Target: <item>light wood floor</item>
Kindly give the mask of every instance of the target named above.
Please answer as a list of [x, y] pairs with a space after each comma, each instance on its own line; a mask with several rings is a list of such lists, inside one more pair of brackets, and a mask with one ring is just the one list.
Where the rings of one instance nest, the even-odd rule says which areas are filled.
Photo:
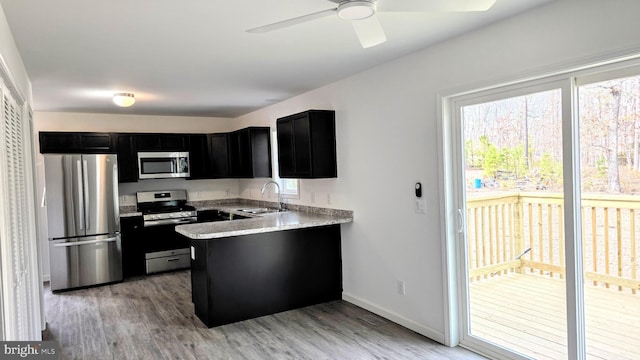
[[143, 278], [112, 285], [58, 293], [45, 292], [46, 317], [48, 325], [44, 340], [56, 340], [65, 359], [314, 359], [485, 359], [480, 356], [460, 348], [448, 348], [344, 301], [337, 301], [227, 325], [208, 329], [195, 317], [191, 301], [190, 274], [187, 270]]
[[[567, 359], [565, 291], [564, 281], [535, 275], [513, 274], [470, 283], [471, 333], [538, 359]], [[586, 343], [588, 359], [640, 359], [640, 295], [633, 295], [627, 290], [623, 293], [610, 289], [585, 284]]]

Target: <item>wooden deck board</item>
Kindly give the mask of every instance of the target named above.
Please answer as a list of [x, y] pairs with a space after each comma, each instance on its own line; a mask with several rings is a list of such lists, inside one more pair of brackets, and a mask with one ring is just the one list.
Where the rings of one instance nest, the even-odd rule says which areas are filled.
[[[525, 274], [512, 274], [481, 281], [475, 281], [470, 284], [470, 300], [472, 334], [521, 353], [541, 359], [555, 359], [566, 358], [566, 313], [564, 280]], [[590, 358], [615, 359], [640, 359], [640, 296], [594, 286], [587, 284], [585, 290], [587, 353]]]

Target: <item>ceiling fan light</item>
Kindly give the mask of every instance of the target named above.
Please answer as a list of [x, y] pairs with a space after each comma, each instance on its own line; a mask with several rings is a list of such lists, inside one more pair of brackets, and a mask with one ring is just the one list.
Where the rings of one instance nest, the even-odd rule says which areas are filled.
[[375, 6], [373, 2], [367, 1], [350, 1], [339, 4], [337, 11], [339, 17], [345, 20], [360, 20], [365, 19], [371, 16], [375, 13]]
[[132, 106], [135, 102], [135, 97], [133, 93], [115, 93], [113, 96], [113, 103], [121, 107], [127, 107]]

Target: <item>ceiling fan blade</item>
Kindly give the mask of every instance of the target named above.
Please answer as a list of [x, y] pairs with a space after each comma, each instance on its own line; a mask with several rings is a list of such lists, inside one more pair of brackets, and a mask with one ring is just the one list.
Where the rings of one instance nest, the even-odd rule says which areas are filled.
[[485, 11], [492, 7], [495, 4], [496, 0], [379, 0], [376, 4], [376, 6], [379, 11], [390, 12], [460, 12]]
[[363, 48], [367, 48], [375, 46], [380, 44], [386, 41], [386, 36], [382, 27], [376, 15], [375, 14], [365, 19], [359, 20], [353, 20], [351, 21], [356, 34]]
[[247, 30], [247, 32], [252, 33], [262, 33], [271, 31], [287, 27], [306, 22], [321, 18], [335, 14], [338, 8], [334, 8], [298, 17], [289, 19], [274, 23], [263, 26], [258, 27]]

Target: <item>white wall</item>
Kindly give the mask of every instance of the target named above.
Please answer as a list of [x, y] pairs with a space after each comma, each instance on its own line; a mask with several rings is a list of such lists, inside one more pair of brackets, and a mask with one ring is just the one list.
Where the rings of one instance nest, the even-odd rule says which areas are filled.
[[11, 31], [4, 12], [0, 5], [0, 61], [4, 62], [10, 73], [8, 74], [10, 78], [15, 84], [21, 94], [29, 104], [32, 104], [32, 97], [31, 84], [20, 54], [17, 48]]
[[[562, 70], [600, 58], [640, 52], [640, 24], [637, 20], [640, 2], [632, 1], [562, 0], [378, 67], [300, 96], [238, 118], [243, 125], [258, 124], [274, 126], [278, 117], [313, 108], [336, 110], [338, 161], [338, 178], [329, 180], [301, 180], [302, 196], [298, 203], [311, 205], [310, 192], [331, 194], [331, 207], [355, 210], [355, 223], [343, 226], [343, 270], [345, 298], [395, 320], [438, 341], [444, 341], [445, 311], [443, 284], [439, 175], [437, 98], [439, 93], [449, 93], [452, 89], [467, 90], [521, 78], [529, 74], [542, 74], [554, 70]], [[413, 188], [416, 181], [422, 182], [428, 207], [425, 215], [416, 214], [413, 209]], [[256, 196], [257, 181], [241, 182], [241, 193]], [[406, 296], [397, 295], [397, 280], [406, 281]], [[315, 196], [320, 206], [327, 206], [326, 196]]]
[[[38, 196], [42, 197], [44, 186], [44, 170], [43, 157], [39, 152], [38, 131], [82, 131], [105, 132], [147, 132], [170, 133], [213, 133], [230, 131], [233, 127], [232, 120], [227, 118], [157, 116], [123, 115], [84, 113], [42, 112], [35, 112], [34, 117], [34, 124], [36, 155], [36, 172]], [[232, 198], [239, 196], [239, 185], [236, 179], [197, 180], [170, 179], [162, 180], [144, 180], [139, 182], [119, 184], [120, 205], [136, 205], [135, 192], [142, 191], [181, 189], [186, 189], [190, 200], [202, 200]], [[39, 230], [42, 235], [40, 240], [42, 257], [43, 276], [45, 281], [49, 279], [50, 274], [49, 267], [46, 215], [46, 208], [40, 208], [40, 219]]]

